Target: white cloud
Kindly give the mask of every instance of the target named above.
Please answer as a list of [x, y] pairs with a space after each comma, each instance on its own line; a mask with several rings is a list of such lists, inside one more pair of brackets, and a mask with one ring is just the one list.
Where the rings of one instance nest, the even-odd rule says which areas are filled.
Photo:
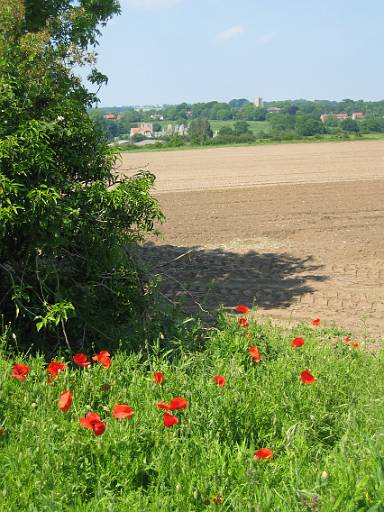
[[237, 26], [233, 26], [226, 30], [218, 34], [217, 37], [218, 40], [223, 42], [231, 40], [236, 38], [240, 36], [244, 31], [244, 27], [240, 25], [235, 25]]
[[145, 8], [149, 9], [154, 8], [164, 8], [171, 7], [178, 4], [182, 2], [182, 0], [126, 0], [128, 7], [135, 8]]
[[257, 42], [261, 45], [267, 45], [271, 43], [277, 37], [277, 33], [275, 32], [269, 32], [271, 33], [266, 33], [259, 36]]

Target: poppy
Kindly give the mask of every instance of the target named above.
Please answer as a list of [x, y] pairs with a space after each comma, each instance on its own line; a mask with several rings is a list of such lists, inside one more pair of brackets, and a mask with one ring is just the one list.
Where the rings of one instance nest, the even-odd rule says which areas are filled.
[[90, 360], [89, 362], [87, 356], [83, 353], [77, 353], [73, 356], [73, 360], [78, 366], [82, 367], [86, 367], [91, 365], [91, 364]]
[[213, 380], [218, 386], [223, 387], [224, 387], [225, 383], [225, 377], [221, 375], [217, 375], [213, 377]]
[[11, 372], [12, 377], [16, 379], [21, 380], [27, 381], [26, 374], [27, 376], [30, 372], [30, 368], [26, 365], [22, 364], [14, 364], [12, 368], [12, 374]]
[[52, 376], [57, 377], [61, 371], [63, 371], [66, 367], [67, 366], [63, 363], [58, 361], [53, 361], [51, 362], [50, 362], [47, 368], [48, 374], [49, 372]]
[[345, 337], [343, 340], [343, 342], [347, 344], [352, 342], [352, 339], [349, 337]]
[[291, 345], [294, 348], [298, 348], [304, 345], [304, 339], [300, 337], [297, 337], [292, 340]]
[[320, 318], [316, 318], [316, 319], [311, 320], [311, 324], [316, 327], [320, 326], [320, 322], [321, 322]]
[[188, 401], [185, 399], [180, 397], [176, 397], [172, 399], [171, 399], [170, 403], [169, 408], [171, 411], [185, 409], [188, 405]]
[[89, 412], [86, 416], [85, 418], [80, 418], [80, 423], [84, 428], [93, 429], [93, 426], [95, 422], [100, 422], [101, 420], [100, 416], [97, 413], [93, 412]]
[[157, 384], [162, 384], [164, 377], [162, 373], [160, 372], [155, 372], [153, 375], [154, 379]]
[[253, 346], [249, 348], [248, 351], [250, 355], [256, 363], [259, 363], [261, 360], [261, 355], [257, 347], [258, 346]]
[[254, 457], [252, 458], [260, 460], [263, 459], [272, 459], [273, 455], [273, 451], [267, 448], [261, 448], [261, 449], [254, 453]]
[[106, 424], [101, 421], [95, 423], [92, 429], [96, 436], [99, 436], [103, 434], [106, 428]]
[[131, 419], [133, 415], [133, 410], [130, 406], [122, 404], [120, 405], [118, 404], [114, 406], [113, 411], [113, 417], [118, 419], [122, 419], [126, 418]]
[[104, 367], [108, 368], [111, 366], [110, 353], [106, 351], [100, 351], [100, 352], [92, 357], [92, 360], [100, 362]]
[[160, 402], [156, 404], [159, 409], [162, 409], [166, 411], [168, 411], [170, 408], [168, 404], [164, 402]]
[[168, 427], [172, 427], [174, 425], [179, 423], [179, 422], [178, 418], [168, 413], [164, 413], [164, 426]]
[[352, 345], [353, 349], [358, 349], [359, 345], [359, 342], [356, 340], [352, 342]]
[[243, 317], [238, 320], [239, 325], [240, 325], [245, 328], [249, 327], [249, 323], [246, 318], [243, 318]]
[[63, 412], [67, 412], [71, 407], [73, 399], [73, 395], [70, 391], [66, 391], [61, 394], [59, 398], [59, 402], [58, 406], [61, 411]]
[[313, 376], [309, 370], [306, 370], [301, 373], [301, 378], [302, 382], [309, 385], [310, 384], [314, 383], [317, 379]]
[[244, 314], [248, 313], [250, 310], [251, 309], [246, 306], [241, 304], [236, 306], [233, 309], [238, 312]]
[[93, 412], [91, 412], [87, 414], [85, 418], [80, 418], [80, 423], [83, 427], [88, 429], [92, 429], [97, 436], [102, 435], [106, 428], [106, 425], [101, 421], [100, 417], [97, 413]]

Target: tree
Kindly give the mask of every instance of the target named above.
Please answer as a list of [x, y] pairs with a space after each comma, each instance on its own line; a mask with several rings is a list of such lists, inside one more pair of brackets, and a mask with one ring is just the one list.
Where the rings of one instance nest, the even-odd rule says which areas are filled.
[[287, 112], [288, 114], [293, 116], [296, 115], [296, 114], [299, 109], [299, 107], [297, 105], [293, 104], [292, 105], [288, 107]]
[[233, 128], [235, 135], [240, 135], [250, 133], [249, 126], [249, 124], [245, 121], [236, 121]]
[[299, 136], [312, 136], [325, 133], [325, 128], [322, 122], [318, 119], [317, 119], [310, 115], [299, 115], [296, 120], [296, 130]]
[[295, 117], [288, 114], [274, 113], [275, 114], [270, 114], [269, 119], [272, 131], [277, 132], [281, 132], [294, 129], [295, 123]]
[[202, 145], [206, 143], [213, 136], [213, 132], [207, 119], [199, 118], [200, 119], [195, 119], [191, 121], [189, 129], [189, 135], [191, 140], [194, 144], [198, 144]]
[[[340, 125], [343, 131], [351, 133], [358, 133], [360, 130], [358, 123], [354, 120], [349, 118], [344, 120], [343, 120]], [[343, 100], [346, 101], [348, 100]]]
[[[154, 222], [163, 219], [157, 201], [148, 194], [155, 176], [144, 172], [132, 179], [119, 179], [112, 173], [116, 156], [106, 143], [105, 136], [89, 117], [87, 111], [97, 97], [88, 91], [73, 71], [73, 67], [94, 62], [93, 48], [96, 44], [100, 29], [120, 8], [115, 0], [9, 0], [0, 4], [0, 314], [20, 343], [36, 343], [36, 347], [64, 341], [69, 345], [82, 339], [84, 344], [99, 337], [102, 344], [130, 327], [132, 337], [146, 310], [148, 302], [142, 272], [130, 255], [129, 247], [154, 227]], [[93, 66], [88, 80], [98, 87], [107, 80]]]
[[229, 107], [237, 109], [242, 107], [245, 105], [250, 103], [249, 100], [243, 98], [241, 99], [234, 99], [229, 102]]
[[229, 126], [224, 126], [220, 128], [219, 131], [218, 135], [220, 136], [224, 136], [233, 137], [234, 133], [233, 129]]

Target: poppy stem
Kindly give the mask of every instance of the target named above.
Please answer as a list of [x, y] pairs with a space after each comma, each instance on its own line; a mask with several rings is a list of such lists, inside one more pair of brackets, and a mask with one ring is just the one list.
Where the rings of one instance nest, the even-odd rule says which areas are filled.
[[70, 352], [71, 353], [72, 353], [72, 349], [70, 344], [68, 338], [65, 328], [64, 322], [63, 319], [61, 319], [61, 323], [62, 329], [66, 344]]

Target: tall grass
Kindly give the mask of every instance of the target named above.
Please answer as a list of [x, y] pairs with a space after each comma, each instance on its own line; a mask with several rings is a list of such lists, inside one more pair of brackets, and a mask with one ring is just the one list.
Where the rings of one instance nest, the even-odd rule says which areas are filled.
[[[72, 362], [51, 384], [47, 384], [47, 374], [42, 357], [0, 360], [0, 511], [194, 511], [211, 510], [242, 511], [384, 511], [384, 392], [383, 351], [371, 353], [363, 343], [356, 349], [343, 342], [343, 333], [302, 325], [292, 330], [253, 323], [245, 330], [233, 319], [221, 319], [218, 327], [211, 330], [202, 351], [186, 350], [182, 340], [167, 340], [167, 348], [139, 354], [115, 353], [110, 369], [95, 364], [88, 368], [78, 368]], [[175, 396], [185, 397], [189, 403], [186, 409], [175, 413], [180, 423], [170, 428], [164, 428], [162, 411], [155, 406], [160, 401], [168, 401]], [[97, 411], [108, 426], [105, 433], [98, 438], [78, 422], [89, 411]], [[22, 361], [32, 367], [27, 382], [11, 379], [12, 363]], [[133, 419], [118, 420], [110, 416], [115, 403], [128, 404], [134, 408]], [[65, 390], [71, 390], [74, 397], [73, 407], [63, 414], [57, 407], [58, 396]], [[273, 459], [256, 460], [253, 453], [264, 446], [273, 451]], [[304, 385], [299, 376], [307, 368], [317, 379], [312, 385]], [[263, 358], [256, 364], [247, 351], [251, 345], [257, 345]], [[303, 336], [306, 344], [294, 350], [290, 341], [297, 336]], [[224, 387], [217, 386], [212, 379], [218, 373], [227, 379]], [[153, 380], [155, 370], [164, 373], [164, 382], [160, 385]]]

